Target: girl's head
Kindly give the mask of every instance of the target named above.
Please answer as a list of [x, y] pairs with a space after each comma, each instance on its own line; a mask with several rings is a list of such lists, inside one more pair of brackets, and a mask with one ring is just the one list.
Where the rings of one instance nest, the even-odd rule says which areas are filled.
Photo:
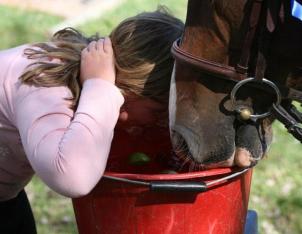
[[116, 56], [117, 80], [117, 86], [126, 92], [128, 91], [141, 96], [151, 97], [155, 99], [163, 100], [167, 100], [167, 95], [170, 83], [170, 78], [173, 66], [173, 59], [170, 52], [171, 45], [177, 38], [181, 36], [183, 29], [183, 23], [178, 19], [172, 16], [163, 8], [153, 12], [146, 12], [127, 19], [120, 23], [112, 32], [110, 36]]
[[[170, 15], [163, 7], [153, 12], [145, 12], [133, 17], [127, 19], [120, 23], [112, 32], [110, 36], [115, 54], [117, 75], [116, 84], [126, 95], [133, 93], [139, 96], [149, 97], [156, 100], [164, 101], [168, 99], [168, 94], [172, 69], [173, 65], [173, 61], [170, 51], [171, 46], [174, 40], [181, 36], [183, 29], [183, 23], [178, 19]], [[26, 49], [25, 54], [30, 58], [36, 59], [31, 68], [21, 76], [21, 80], [26, 83], [38, 86], [44, 86], [48, 87], [57, 86], [68, 86], [72, 92], [74, 104], [78, 101], [80, 90], [79, 75], [81, 52], [92, 40], [97, 40], [99, 36], [85, 37], [79, 32], [70, 28], [66, 28], [56, 33], [52, 38], [50, 43], [38, 43], [32, 48]], [[50, 58], [56, 60], [61, 62], [47, 62]]]

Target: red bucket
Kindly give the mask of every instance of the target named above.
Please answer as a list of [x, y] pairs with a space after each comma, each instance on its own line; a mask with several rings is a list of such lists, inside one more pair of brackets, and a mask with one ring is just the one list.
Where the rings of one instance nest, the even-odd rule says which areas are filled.
[[[250, 170], [245, 173], [211, 187], [205, 192], [188, 191], [184, 192], [177, 188], [172, 191], [150, 191], [150, 186], [132, 184], [103, 178], [89, 195], [77, 199], [73, 199], [73, 203], [79, 232], [81, 234], [184, 234], [210, 233], [217, 234], [235, 234], [243, 233], [248, 204], [252, 171]], [[161, 181], [170, 184], [169, 190], [177, 181], [186, 191], [186, 183], [197, 186], [197, 190], [207, 182], [219, 179], [234, 173], [235, 169], [230, 168], [218, 169], [188, 173], [172, 174], [160, 174], [165, 168], [161, 163], [162, 159], [166, 160], [171, 148], [168, 129], [144, 128], [144, 132], [140, 135], [129, 134], [124, 130], [117, 127], [105, 175], [126, 179], [143, 181], [147, 184], [151, 182], [161, 186]], [[144, 152], [152, 159], [147, 166], [131, 166], [128, 162], [128, 155], [134, 152]]]
[[[74, 207], [78, 228], [80, 234], [132, 234], [136, 233], [141, 234], [194, 234], [198, 233], [229, 234], [243, 233], [248, 204], [251, 179], [251, 170], [228, 181], [212, 187], [207, 191], [199, 193], [195, 192], [166, 191], [164, 192], [150, 191], [148, 187], [130, 184], [123, 182], [114, 181], [103, 178], [90, 195], [81, 198], [73, 200]], [[233, 171], [227, 168], [225, 169], [218, 169], [199, 172], [168, 175], [159, 174], [155, 175], [112, 173], [106, 173], [107, 175], [136, 180], [153, 181], [209, 181], [215, 180], [228, 175]]]

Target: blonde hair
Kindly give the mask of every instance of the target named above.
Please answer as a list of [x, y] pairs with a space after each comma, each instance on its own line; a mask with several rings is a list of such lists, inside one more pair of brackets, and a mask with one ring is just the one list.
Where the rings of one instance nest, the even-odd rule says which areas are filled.
[[[171, 74], [173, 66], [173, 59], [170, 53], [170, 48], [174, 40], [181, 36], [184, 27], [183, 22], [169, 14], [166, 8], [161, 7], [153, 12], [145, 12], [127, 19], [122, 22], [111, 32], [110, 36], [115, 54], [117, 75], [116, 84], [124, 93], [133, 93], [140, 96], [144, 96], [163, 101], [167, 100]], [[66, 28], [55, 33], [51, 39], [51, 43], [37, 43], [24, 51], [25, 55], [30, 59], [36, 59], [21, 76], [21, 81], [27, 84], [46, 87], [63, 86], [68, 86], [73, 95], [73, 108], [77, 104], [80, 94], [81, 86], [79, 81], [81, 52], [91, 41], [100, 39], [98, 35], [94, 35], [90, 37], [86, 37], [78, 31], [72, 28]], [[49, 61], [50, 58], [61, 62], [53, 62]]]

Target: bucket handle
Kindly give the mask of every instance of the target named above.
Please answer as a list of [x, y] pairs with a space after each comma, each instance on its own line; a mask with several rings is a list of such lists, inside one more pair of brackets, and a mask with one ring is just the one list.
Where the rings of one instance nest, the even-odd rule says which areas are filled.
[[149, 186], [150, 190], [150, 191], [163, 192], [203, 192], [207, 190], [207, 186], [205, 182], [201, 181], [202, 182], [192, 182], [174, 181], [152, 181]]
[[251, 168], [246, 168], [242, 170], [212, 181], [208, 182], [201, 181], [197, 182], [193, 181], [153, 181], [149, 182], [137, 180], [128, 179], [115, 176], [104, 175], [103, 178], [104, 178], [116, 181], [122, 182], [149, 187], [150, 191], [163, 192], [204, 192], [208, 190], [208, 188], [215, 185], [236, 177], [244, 173], [250, 169]]

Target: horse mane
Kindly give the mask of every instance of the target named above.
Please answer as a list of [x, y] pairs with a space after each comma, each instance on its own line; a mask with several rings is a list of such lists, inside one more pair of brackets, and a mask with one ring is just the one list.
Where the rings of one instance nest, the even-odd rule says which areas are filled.
[[296, 69], [292, 71], [287, 80], [287, 85], [288, 87], [296, 89], [301, 91], [302, 89], [302, 69], [300, 68], [296, 68]]

